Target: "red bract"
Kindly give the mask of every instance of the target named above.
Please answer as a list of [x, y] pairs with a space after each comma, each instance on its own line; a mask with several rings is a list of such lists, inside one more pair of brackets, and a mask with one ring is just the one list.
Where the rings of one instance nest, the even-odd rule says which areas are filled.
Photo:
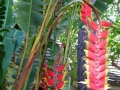
[[51, 77], [55, 77], [56, 76], [54, 72], [48, 69], [44, 68], [42, 69], [46, 71], [44, 72], [46, 72], [48, 77], [50, 78]]
[[100, 31], [100, 27], [98, 26], [96, 22], [92, 21], [89, 20], [89, 26], [92, 30], [96, 31]]
[[88, 22], [87, 18], [90, 18], [88, 19], [92, 20], [92, 11], [91, 7], [90, 7], [85, 3], [83, 2], [81, 5], [80, 18], [88, 27]]
[[86, 64], [87, 64], [93, 67], [97, 66], [96, 62], [87, 58], [85, 60]]
[[100, 72], [105, 70], [105, 68], [106, 70], [108, 65], [106, 64], [101, 64], [103, 65], [99, 65], [99, 67], [95, 68], [95, 70]]
[[46, 88], [46, 83], [42, 82], [42, 85], [41, 83], [42, 88]]
[[112, 26], [112, 23], [110, 22], [104, 21], [100, 21], [101, 27], [106, 28], [108, 28]]
[[87, 84], [87, 87], [91, 89], [92, 90], [97, 90], [98, 87], [92, 82], [91, 82], [88, 80], [86, 80]]
[[[85, 72], [86, 73], [87, 79], [88, 81], [91, 81], [91, 82], [98, 82], [99, 80], [97, 78], [95, 78], [93, 73], [87, 72], [87, 71]], [[94, 77], [94, 78], [93, 77]]]
[[90, 58], [88, 59], [96, 60], [98, 58], [96, 54], [93, 52], [89, 50], [84, 50], [86, 57]]
[[96, 83], [96, 86], [101, 87], [105, 87], [103, 86], [107, 84], [107, 79], [109, 78], [104, 78], [102, 79]]
[[98, 48], [102, 48], [101, 49], [107, 48], [108, 43], [109, 39], [104, 39], [106, 40], [102, 40], [100, 43], [96, 44], [97, 49]]
[[43, 70], [42, 72], [43, 72], [42, 76], [45, 77], [47, 77], [47, 75], [46, 71]]
[[100, 80], [107, 77], [108, 72], [107, 68], [106, 70], [101, 72], [97, 75], [95, 77]]
[[94, 43], [99, 43], [100, 41], [100, 39], [94, 34], [88, 30], [86, 30], [88, 34], [88, 39]]
[[98, 48], [96, 47], [95, 46], [92, 42], [84, 41], [86, 45], [86, 49], [90, 50], [94, 52], [98, 52]]
[[107, 48], [103, 49], [100, 49], [97, 54], [99, 57], [107, 53], [108, 52]]
[[98, 72], [94, 69], [95, 68], [89, 65], [85, 65], [87, 64], [84, 65], [87, 71], [92, 73], [95, 74]]
[[63, 89], [64, 85], [68, 82], [66, 81], [61, 81], [63, 82], [59, 82], [56, 87], [56, 89]]
[[98, 88], [98, 90], [106, 90], [110, 88], [108, 84], [106, 84], [103, 86]]
[[63, 64], [59, 66], [57, 70], [59, 72], [61, 72], [65, 70], [66, 64]]
[[97, 60], [99, 64], [105, 64], [106, 63], [109, 56], [109, 54], [106, 54], [102, 55], [102, 56], [97, 59], [99, 60]]
[[57, 80], [59, 81], [63, 81], [67, 73], [65, 72], [57, 76]]
[[101, 38], [106, 39], [108, 37], [109, 31], [107, 30], [105, 30], [99, 33], [97, 32], [96, 34], [98, 38]]
[[54, 84], [54, 80], [49, 78], [42, 78], [44, 79], [44, 83], [45, 81], [48, 86], [53, 86]]

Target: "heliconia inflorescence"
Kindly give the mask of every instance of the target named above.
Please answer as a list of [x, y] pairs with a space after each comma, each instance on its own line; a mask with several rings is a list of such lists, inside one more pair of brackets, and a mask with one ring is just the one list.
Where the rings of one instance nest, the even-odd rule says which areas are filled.
[[[107, 90], [108, 88], [108, 82], [107, 84], [108, 76], [108, 60], [107, 62], [109, 54], [108, 53], [108, 44], [109, 40], [108, 35], [109, 37], [110, 28], [112, 25], [112, 23], [107, 21], [99, 21], [99, 23], [95, 23], [97, 22], [93, 21], [92, 16], [92, 9], [93, 8], [89, 7], [85, 2], [81, 4], [82, 8], [81, 6], [80, 17], [81, 21], [85, 23], [86, 25], [86, 32], [88, 33], [88, 37], [86, 38], [89, 39], [84, 41], [84, 42], [86, 45], [86, 49], [84, 49], [85, 56], [82, 58], [85, 60], [86, 64], [84, 64], [84, 66], [86, 69], [85, 73], [86, 75], [86, 81], [85, 79], [88, 88], [90, 88], [90, 90]], [[90, 31], [88, 28], [88, 27], [91, 29]]]
[[[55, 90], [63, 89], [67, 81], [65, 81], [65, 76], [67, 75], [66, 68], [66, 64], [59, 64], [61, 59], [61, 50], [58, 56], [58, 59], [56, 61], [54, 65], [54, 69], [51, 69], [49, 65], [48, 65], [46, 61], [44, 62], [42, 72], [42, 81], [41, 85], [43, 89], [44, 90], [48, 90], [48, 87], [52, 87], [50, 86], [55, 87]], [[64, 47], [62, 43], [62, 47], [60, 48], [63, 48]]]

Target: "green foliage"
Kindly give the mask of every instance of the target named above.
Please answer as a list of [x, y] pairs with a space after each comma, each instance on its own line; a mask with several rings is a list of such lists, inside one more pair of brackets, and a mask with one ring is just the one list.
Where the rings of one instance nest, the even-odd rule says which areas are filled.
[[40, 7], [43, 5], [45, 5], [47, 4], [42, 2], [44, 1], [40, 0], [22, 0], [24, 1], [14, 2], [15, 10], [14, 14], [17, 20], [17, 24], [18, 24], [20, 28], [26, 32], [28, 31], [30, 35], [31, 34], [33, 35], [37, 33], [38, 26], [41, 24], [44, 16], [40, 13], [38, 13], [44, 10]]
[[[94, 4], [94, 5], [97, 9], [103, 13], [107, 10], [108, 6], [109, 5], [107, 5], [103, 2], [100, 0], [96, 0]], [[102, 6], [102, 7], [101, 8], [101, 6]]]
[[5, 5], [5, 0], [2, 0], [0, 4], [0, 12], [1, 10], [0, 17], [0, 29], [2, 27], [4, 22], [5, 16], [4, 16], [6, 8]]
[[[27, 85], [26, 90], [30, 90], [34, 86], [32, 85], [36, 78], [36, 72], [38, 72], [39, 73], [37, 68], [41, 67], [43, 65], [38, 65], [39, 60], [40, 62], [44, 59], [46, 59], [51, 68], [54, 69], [53, 67], [56, 60], [57, 60], [57, 56], [60, 50], [60, 43], [63, 42], [65, 43], [66, 56], [63, 51], [62, 54], [62, 58], [66, 58], [65, 59], [67, 63], [72, 69], [70, 73], [67, 78], [68, 82], [63, 90], [70, 90], [70, 85], [71, 81], [74, 77], [74, 83], [77, 78], [76, 69], [77, 71], [76, 53], [77, 47], [76, 42], [77, 44], [77, 33], [79, 29], [79, 27], [77, 26], [83, 26], [82, 24], [78, 25], [78, 21], [79, 19], [78, 13], [80, 9], [80, 2], [84, 1], [82, 0], [64, 0], [60, 5], [60, 1], [53, 9], [52, 5], [54, 4], [51, 4], [49, 14], [48, 12], [47, 18], [45, 17], [46, 11], [47, 8], [50, 1], [48, 0], [16, 0], [18, 1], [12, 0], [0, 0], [0, 53], [0, 90], [2, 90], [3, 86], [6, 86], [3, 88], [7, 88], [7, 90], [12, 90], [13, 88], [13, 84], [18, 82], [14, 82], [17, 74], [17, 70], [20, 69], [20, 73], [19, 73], [18, 77], [20, 78], [25, 65], [26, 61], [27, 60], [34, 43], [35, 43], [36, 37], [41, 26], [43, 24], [44, 30], [41, 37], [42, 37], [39, 41], [38, 46], [41, 45], [41, 44], [43, 40], [43, 48], [40, 50], [39, 57], [36, 58], [34, 63], [32, 66], [31, 70], [30, 75], [28, 78], [28, 83], [26, 79], [26, 81]], [[120, 33], [119, 30], [114, 30], [110, 36], [111, 40], [110, 39], [110, 44], [111, 48], [110, 51], [115, 54], [112, 58], [117, 59], [120, 57], [119, 52], [120, 48], [119, 39], [120, 37], [118, 33]], [[108, 4], [112, 4], [113, 0], [95, 0], [97, 1], [93, 4], [99, 11], [104, 12], [108, 9]], [[45, 36], [46, 38], [46, 33], [51, 29], [48, 29], [52, 26], [52, 33], [50, 34], [50, 38], [48, 37], [44, 42], [43, 39]], [[56, 19], [56, 18], [61, 12], [65, 12], [63, 14], [53, 26], [53, 28], [52, 24]], [[69, 61], [69, 59], [72, 60], [72, 66], [70, 66]], [[23, 58], [22, 66], [21, 68], [18, 66], [22, 63], [21, 62]], [[120, 24], [119, 21], [116, 20], [117, 24]], [[44, 18], [48, 19], [43, 22]], [[57, 0], [52, 0], [52, 2], [53, 2]], [[26, 50], [25, 48], [25, 44], [27, 48]], [[35, 52], [36, 54], [37, 50], [37, 48]], [[12, 84], [7, 84], [7, 83], [11, 83]], [[53, 12], [54, 10], [54, 13], [50, 13]], [[35, 55], [34, 53], [33, 56]]]

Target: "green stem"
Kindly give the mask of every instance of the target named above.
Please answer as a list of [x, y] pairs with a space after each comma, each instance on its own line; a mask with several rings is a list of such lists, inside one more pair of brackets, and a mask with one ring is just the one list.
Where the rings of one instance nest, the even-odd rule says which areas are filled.
[[73, 28], [72, 29], [73, 25], [73, 22], [74, 18], [73, 20], [74, 16], [74, 12], [72, 12], [76, 9], [71, 9], [72, 13], [71, 11], [71, 16], [70, 21], [69, 28], [68, 32], [66, 45], [64, 57], [63, 62], [64, 65], [67, 61], [68, 63], [68, 59], [67, 55], [70, 45], [71, 32]]

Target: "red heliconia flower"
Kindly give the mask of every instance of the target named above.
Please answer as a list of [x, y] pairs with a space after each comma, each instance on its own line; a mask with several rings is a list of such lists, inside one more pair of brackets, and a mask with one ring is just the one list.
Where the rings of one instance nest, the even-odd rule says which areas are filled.
[[109, 63], [105, 64], [99, 65], [99, 67], [95, 68], [95, 70], [100, 72], [105, 70], [106, 68], [107, 70], [108, 64]]
[[59, 81], [63, 81], [67, 73], [68, 72], [63, 72], [63, 73], [57, 76], [57, 80]]
[[97, 55], [93, 52], [89, 50], [84, 50], [86, 57], [87, 57], [92, 60], [94, 60], [98, 59]]
[[87, 8], [88, 8], [88, 6], [84, 1], [82, 4], [82, 7]]
[[98, 48], [102, 48], [101, 49], [107, 48], [108, 43], [109, 39], [105, 39], [100, 42], [101, 43], [96, 44], [97, 49]]
[[108, 77], [106, 78], [104, 78], [100, 80], [96, 83], [96, 86], [101, 87], [102, 87], [107, 84]]
[[106, 84], [103, 86], [98, 88], [98, 90], [108, 90], [110, 88], [108, 84]]
[[99, 57], [105, 54], [107, 54], [108, 50], [108, 48], [104, 48], [106, 49], [100, 49], [97, 54], [98, 57], [99, 55]]
[[106, 28], [108, 28], [112, 26], [112, 23], [107, 21], [100, 21], [100, 23], [101, 27]]
[[59, 72], [61, 72], [65, 70], [66, 64], [63, 64], [59, 66], [57, 70]]
[[95, 76], [96, 78], [100, 80], [107, 77], [108, 71], [108, 69], [104, 70], [106, 71], [99, 72], [99, 74]]
[[63, 88], [67, 82], [68, 81], [61, 81], [63, 82], [59, 82], [56, 87], [56, 89], [63, 89]]
[[105, 78], [109, 78], [107, 76], [107, 70], [108, 72], [107, 68], [105, 71], [100, 72], [97, 74], [92, 73], [87, 71], [85, 71], [87, 77], [87, 81], [88, 80], [92, 82], [97, 82]]
[[45, 82], [42, 82], [41, 84], [42, 88], [46, 88], [46, 86], [47, 86]]
[[84, 41], [86, 45], [86, 49], [90, 50], [94, 52], [98, 52], [99, 49], [95, 46], [92, 42]]
[[82, 21], [83, 22], [88, 26], [88, 22], [87, 18], [90, 18], [88, 19], [92, 20], [92, 8], [89, 6], [88, 6], [84, 1], [81, 5], [80, 18]]
[[94, 83], [89, 81], [90, 80], [86, 80], [87, 84], [87, 87], [91, 89], [89, 90], [97, 90], [98, 88]]
[[87, 71], [85, 71], [87, 77], [87, 81], [88, 80], [92, 82], [98, 82], [100, 80], [98, 78], [94, 77], [94, 74]]
[[105, 54], [101, 56], [100, 56], [97, 61], [98, 61], [99, 64], [105, 64], [106, 63], [109, 56], [109, 54]]
[[105, 30], [103, 31], [98, 33], [98, 31], [96, 34], [98, 38], [106, 39], [107, 38], [110, 31], [111, 30]]
[[98, 66], [96, 65], [98, 64], [94, 61], [87, 58], [85, 58], [86, 65], [87, 64], [91, 66], [94, 67]]
[[44, 78], [43, 77], [44, 83], [45, 81], [48, 86], [53, 86], [54, 84], [54, 80], [50, 78], [46, 78], [48, 77]]
[[94, 67], [93, 67], [89, 65], [86, 64], [84, 65], [87, 71], [93, 73], [93, 74], [97, 74], [97, 72]]
[[88, 34], [88, 39], [94, 43], [99, 43], [100, 41], [100, 39], [94, 34], [88, 30], [86, 30]]
[[100, 31], [100, 28], [97, 24], [97, 23], [92, 20], [90, 21], [89, 19], [89, 26], [92, 30], [96, 31]]
[[86, 69], [87, 71], [92, 73], [96, 75], [97, 74], [100, 72], [104, 71], [105, 70], [106, 70], [108, 65], [104, 64], [98, 66], [100, 67], [95, 67], [85, 64]]
[[83, 17], [86, 15], [83, 11], [82, 14], [80, 12], [80, 17], [82, 21], [83, 22], [87, 25], [88, 25], [88, 21], [87, 21], [86, 17]]
[[54, 72], [48, 69], [44, 68], [42, 69], [46, 71], [44, 72], [46, 72], [48, 77], [50, 78], [51, 77], [55, 77], [56, 76]]
[[42, 71], [42, 76], [43, 78], [47, 77], [47, 74], [45, 70]]

